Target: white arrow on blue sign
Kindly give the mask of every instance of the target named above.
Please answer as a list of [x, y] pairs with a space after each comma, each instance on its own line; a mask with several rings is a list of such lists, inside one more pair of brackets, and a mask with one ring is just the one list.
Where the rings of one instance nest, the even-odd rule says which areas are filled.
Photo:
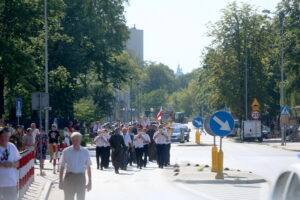
[[217, 111], [217, 112], [213, 114], [210, 118], [210, 122], [209, 123], [211, 131], [217, 135], [222, 137], [227, 135], [231, 133], [233, 131], [234, 127], [234, 120], [231, 114], [225, 111]]
[[203, 127], [203, 119], [199, 117], [197, 117], [193, 119], [192, 124], [195, 126], [193, 127], [199, 128]]

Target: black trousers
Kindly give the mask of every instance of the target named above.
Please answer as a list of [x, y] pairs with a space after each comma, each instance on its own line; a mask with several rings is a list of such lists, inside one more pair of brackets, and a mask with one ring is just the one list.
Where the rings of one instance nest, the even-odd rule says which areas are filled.
[[112, 156], [112, 162], [114, 167], [116, 171], [118, 171], [121, 165], [122, 159], [123, 150], [119, 150], [112, 152], [111, 158]]
[[122, 162], [121, 167], [122, 169], [126, 169], [128, 164], [129, 156], [129, 151], [128, 147], [126, 147], [123, 152], [122, 158]]
[[142, 155], [143, 159], [143, 166], [146, 167], [148, 160], [148, 146], [149, 146], [147, 143], [145, 146], [144, 144], [143, 151], [143, 157]]
[[[96, 157], [97, 169], [99, 169], [100, 165], [101, 150], [102, 152], [103, 150], [102, 151], [103, 147], [101, 147], [97, 146], [96, 149]], [[101, 157], [101, 167], [103, 167], [102, 164], [103, 161]]]
[[156, 145], [157, 153], [157, 162], [159, 167], [163, 167], [164, 165], [165, 158], [166, 152], [166, 145], [164, 144], [158, 144]]
[[142, 158], [143, 154], [143, 148], [135, 148], [136, 155], [137, 167], [141, 168], [143, 164], [143, 156]]
[[[108, 168], [109, 164], [110, 151], [110, 147], [101, 147], [97, 146], [96, 149], [96, 158], [97, 168], [101, 167], [101, 168], [105, 167], [103, 168]], [[100, 160], [101, 158], [101, 162]]]
[[170, 156], [171, 144], [166, 144], [165, 157], [164, 165], [170, 165]]
[[130, 147], [129, 150], [129, 162], [131, 166], [133, 162], [134, 164], [136, 161], [136, 156], [135, 149], [132, 147]]
[[104, 161], [103, 166], [104, 168], [108, 168], [109, 167], [110, 153], [110, 147], [108, 146], [109, 147], [104, 147], [103, 160]]

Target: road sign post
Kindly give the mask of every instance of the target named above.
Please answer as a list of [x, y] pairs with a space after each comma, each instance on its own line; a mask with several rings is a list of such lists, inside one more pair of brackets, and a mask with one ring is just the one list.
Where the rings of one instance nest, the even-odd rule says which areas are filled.
[[211, 150], [212, 159], [211, 162], [212, 167], [211, 168], [211, 172], [217, 172], [217, 160], [218, 152], [218, 148], [216, 144], [216, 136], [211, 130], [209, 126], [210, 118], [206, 118], [204, 122], [204, 128], [206, 132], [207, 133], [212, 136], [213, 136], [213, 146]]
[[200, 130], [198, 129], [203, 127], [203, 119], [201, 117], [197, 117], [193, 119], [192, 124], [195, 125], [193, 126], [197, 128], [195, 135], [195, 142], [196, 144], [200, 144], [200, 135], [201, 135], [199, 131]]
[[209, 125], [209, 128], [215, 135], [220, 136], [220, 149], [218, 153], [217, 154], [217, 174], [215, 178], [218, 179], [224, 179], [223, 170], [223, 163], [224, 155], [222, 149], [222, 139], [225, 135], [226, 136], [232, 132], [234, 128], [234, 120], [230, 113], [229, 113], [225, 111], [218, 111], [215, 113], [210, 117], [208, 125]]
[[286, 145], [286, 125], [288, 124], [289, 118], [289, 107], [287, 106], [282, 106], [281, 109], [280, 123], [281, 131], [281, 144], [282, 146]]
[[16, 98], [16, 110], [17, 124], [20, 125], [20, 118], [22, 115], [22, 105], [23, 103], [22, 98]]

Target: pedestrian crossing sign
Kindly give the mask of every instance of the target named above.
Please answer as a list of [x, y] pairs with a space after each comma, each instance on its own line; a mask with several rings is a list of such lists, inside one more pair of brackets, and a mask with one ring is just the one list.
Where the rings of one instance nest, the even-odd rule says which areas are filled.
[[289, 114], [289, 107], [287, 106], [281, 106], [281, 116], [288, 116]]

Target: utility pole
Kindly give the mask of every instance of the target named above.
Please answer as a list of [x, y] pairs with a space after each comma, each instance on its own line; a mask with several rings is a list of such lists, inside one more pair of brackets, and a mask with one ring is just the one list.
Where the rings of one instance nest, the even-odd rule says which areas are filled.
[[132, 83], [133, 77], [134, 76], [130, 75], [130, 116], [131, 126], [133, 122], [132, 111]]
[[[285, 18], [284, 13], [282, 10], [280, 13], [279, 19], [280, 17], [281, 33], [281, 56], [280, 54], [281, 60], [281, 74], [280, 91], [280, 104], [281, 108], [285, 106], [284, 89], [285, 85], [284, 80], [284, 16]], [[285, 126], [284, 122], [282, 118], [284, 116], [281, 116], [281, 125], [280, 123], [281, 129], [281, 145], [284, 146], [285, 144]]]
[[[44, 0], [44, 17], [45, 22], [44, 26], [45, 30], [45, 93], [46, 93], [50, 92], [48, 90], [48, 16], [47, 12], [48, 12], [47, 4], [47, 0]], [[48, 127], [49, 129], [48, 123], [49, 125], [49, 108], [46, 108], [45, 111], [45, 130], [47, 134], [48, 132]]]
[[248, 55], [247, 46], [248, 42], [247, 33], [247, 29], [245, 26], [245, 120], [248, 120]]

